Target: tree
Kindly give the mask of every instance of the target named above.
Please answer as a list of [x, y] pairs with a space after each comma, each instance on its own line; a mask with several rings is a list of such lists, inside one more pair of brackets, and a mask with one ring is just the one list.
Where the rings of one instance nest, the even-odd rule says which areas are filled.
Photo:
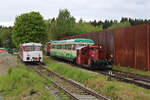
[[66, 9], [62, 9], [64, 10], [60, 10], [59, 13], [59, 14], [56, 20], [56, 25], [54, 29], [54, 32], [58, 38], [62, 36], [71, 35], [72, 35], [72, 29], [75, 23], [75, 18], [69, 14], [71, 13]]
[[130, 22], [126, 21], [127, 22], [119, 22], [121, 23], [115, 22], [114, 24], [107, 29], [110, 29], [118, 28], [122, 27], [131, 26]]
[[47, 26], [48, 36], [48, 40], [55, 40], [56, 38], [55, 34], [56, 35], [55, 31], [56, 25], [56, 23], [55, 18], [53, 18], [51, 19], [45, 20]]
[[46, 27], [47, 29], [45, 22], [39, 12], [29, 12], [31, 13], [26, 13], [22, 14], [19, 16], [17, 16], [15, 21], [13, 29], [12, 36], [13, 41], [17, 47], [22, 43], [33, 42], [39, 42], [43, 43], [46, 40], [47, 36], [47, 31]]
[[12, 41], [11, 34], [12, 36], [12, 27], [4, 27], [0, 26], [0, 47], [10, 48], [14, 48], [15, 46]]
[[80, 22], [78, 23], [76, 23], [73, 28], [72, 31], [73, 34], [75, 35], [83, 33], [94, 32], [95, 31], [99, 31], [103, 29], [102, 25], [94, 27], [94, 26], [87, 22], [81, 22], [83, 23]]

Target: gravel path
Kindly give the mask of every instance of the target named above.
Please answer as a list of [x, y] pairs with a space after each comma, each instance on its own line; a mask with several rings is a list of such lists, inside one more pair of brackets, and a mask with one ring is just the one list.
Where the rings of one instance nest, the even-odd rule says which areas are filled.
[[16, 66], [16, 60], [17, 62], [16, 57], [11, 56], [11, 55], [6, 52], [0, 52], [0, 75], [1, 75], [6, 72], [7, 72], [7, 71], [9, 67], [13, 67]]

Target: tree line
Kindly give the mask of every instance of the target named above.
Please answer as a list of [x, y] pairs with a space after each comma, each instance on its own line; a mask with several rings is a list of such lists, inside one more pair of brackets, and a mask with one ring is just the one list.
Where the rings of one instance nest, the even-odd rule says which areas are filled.
[[[124, 17], [122, 17], [120, 21], [114, 20], [109, 20], [101, 21], [103, 20], [95, 21], [97, 20], [91, 21], [90, 22], [91, 24], [96, 27], [96, 26], [103, 25], [103, 29], [109, 29], [109, 27], [110, 27], [114, 24], [119, 23], [117, 24], [126, 22], [127, 24], [127, 22], [132, 26], [143, 24], [145, 24], [150, 23], [150, 19], [135, 19]], [[117, 28], [117, 27], [116, 26], [116, 28]]]
[[87, 22], [83, 19], [81, 19], [77, 22], [74, 16], [72, 16], [70, 12], [66, 9], [61, 9], [63, 10], [60, 10], [58, 15], [56, 18], [52, 18], [45, 20], [39, 12], [35, 12], [33, 11], [28, 13], [24, 13], [16, 17], [16, 19], [13, 27], [6, 27], [0, 26], [0, 47], [13, 48], [18, 47], [20, 43], [35, 42], [39, 42], [43, 43], [47, 41], [48, 40], [57, 40], [61, 37], [66, 36], [78, 35], [79, 34], [91, 32], [98, 31], [106, 29], [111, 29], [128, 26], [132, 26], [142, 24], [150, 23], [150, 20], [144, 19], [135, 19], [123, 17], [120, 21], [115, 20], [95, 21], [97, 20]]

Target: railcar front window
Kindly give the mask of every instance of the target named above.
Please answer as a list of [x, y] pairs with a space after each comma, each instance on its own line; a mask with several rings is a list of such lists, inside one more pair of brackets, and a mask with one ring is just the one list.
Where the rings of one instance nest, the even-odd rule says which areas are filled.
[[41, 46], [33, 46], [32, 49], [34, 51], [41, 51]]
[[25, 51], [30, 51], [31, 50], [31, 46], [26, 46], [25, 49]]

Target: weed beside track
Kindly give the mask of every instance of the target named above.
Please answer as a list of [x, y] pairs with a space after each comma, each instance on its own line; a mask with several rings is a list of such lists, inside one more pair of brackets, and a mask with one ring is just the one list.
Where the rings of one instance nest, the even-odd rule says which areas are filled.
[[121, 82], [119, 82], [116, 80], [112, 78], [112, 80], [110, 81], [108, 81], [108, 77], [103, 75], [98, 74], [82, 69], [74, 67], [71, 65], [65, 63], [59, 62], [49, 58], [44, 58], [45, 63], [47, 64], [47, 68], [48, 68], [62, 75], [67, 78], [70, 78], [83, 84], [88, 87], [93, 89], [97, 91], [97, 92], [109, 97], [113, 100], [118, 100], [116, 99], [123, 100], [150, 100], [150, 90], [145, 89], [137, 86], [133, 84], [129, 84]]

